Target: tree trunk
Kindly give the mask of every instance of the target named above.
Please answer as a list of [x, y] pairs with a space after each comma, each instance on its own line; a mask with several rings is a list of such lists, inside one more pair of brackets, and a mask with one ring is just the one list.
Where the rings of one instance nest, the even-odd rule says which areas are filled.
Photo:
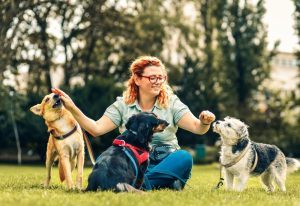
[[14, 117], [13, 106], [13, 102], [11, 105], [11, 115], [13, 128], [16, 141], [17, 151], [18, 165], [21, 165], [22, 164], [22, 160], [21, 156], [22, 152], [20, 144], [19, 135], [16, 122]]

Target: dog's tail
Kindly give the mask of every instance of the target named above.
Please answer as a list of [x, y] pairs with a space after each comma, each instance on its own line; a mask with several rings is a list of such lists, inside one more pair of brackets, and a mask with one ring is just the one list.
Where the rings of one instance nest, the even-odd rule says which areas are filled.
[[65, 179], [65, 175], [64, 172], [63, 167], [60, 160], [59, 159], [58, 166], [59, 172], [59, 176], [62, 183]]
[[287, 168], [287, 173], [291, 173], [296, 171], [300, 169], [300, 163], [297, 159], [293, 158], [286, 158]]

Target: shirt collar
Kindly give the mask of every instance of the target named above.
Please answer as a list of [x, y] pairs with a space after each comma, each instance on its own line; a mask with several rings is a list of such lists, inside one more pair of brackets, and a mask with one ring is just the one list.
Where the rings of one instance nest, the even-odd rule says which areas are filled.
[[[128, 105], [130, 107], [136, 107], [139, 111], [143, 111], [142, 110], [139, 104], [138, 105], [138, 100], [136, 99], [133, 103]], [[156, 99], [154, 106], [155, 107], [160, 110], [162, 109], [160, 105], [159, 104], [158, 100]]]
[[158, 100], [156, 99], [154, 106], [155, 108], [156, 106], [156, 108], [161, 110], [162, 108], [159, 104]]

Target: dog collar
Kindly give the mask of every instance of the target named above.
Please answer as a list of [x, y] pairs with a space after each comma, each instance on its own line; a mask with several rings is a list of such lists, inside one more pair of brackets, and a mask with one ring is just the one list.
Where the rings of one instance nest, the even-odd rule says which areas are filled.
[[233, 161], [229, 162], [231, 163], [223, 164], [222, 163], [220, 164], [226, 168], [228, 168], [234, 165], [240, 161], [245, 155], [251, 147], [251, 143], [249, 142], [247, 146], [239, 156], [237, 156]]
[[77, 125], [75, 125], [73, 129], [69, 132], [63, 135], [59, 136], [55, 136], [54, 131], [55, 130], [51, 130], [50, 132], [54, 138], [58, 140], [62, 140], [68, 137], [74, 133], [77, 129]]
[[[114, 147], [115, 146], [119, 146], [129, 148], [133, 153], [137, 160], [139, 165], [140, 165], [146, 161], [148, 160], [149, 156], [149, 152], [145, 150], [140, 148], [127, 143], [123, 140], [119, 139], [115, 139], [113, 142]], [[139, 153], [140, 151], [141, 153], [141, 154]]]

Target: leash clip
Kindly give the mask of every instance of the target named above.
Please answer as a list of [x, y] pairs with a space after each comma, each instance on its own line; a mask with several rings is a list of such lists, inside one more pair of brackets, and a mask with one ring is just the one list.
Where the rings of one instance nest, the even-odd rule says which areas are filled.
[[126, 144], [127, 143], [123, 140], [118, 140], [121, 142], [120, 146], [125, 146]]
[[224, 179], [225, 178], [220, 178], [220, 180], [214, 188], [212, 188], [212, 191], [214, 191], [218, 189], [225, 184], [223, 183]]

